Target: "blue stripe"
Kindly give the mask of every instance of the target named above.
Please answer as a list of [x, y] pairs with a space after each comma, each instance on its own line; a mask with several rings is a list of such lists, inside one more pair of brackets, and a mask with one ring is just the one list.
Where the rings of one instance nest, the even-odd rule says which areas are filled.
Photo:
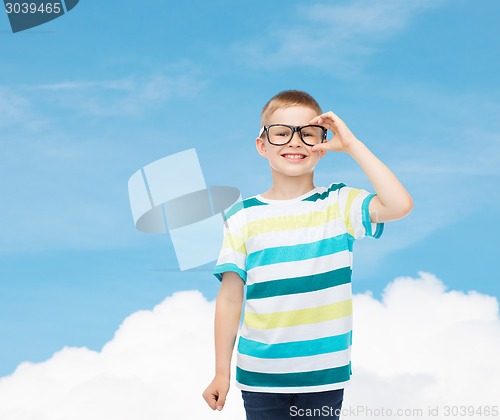
[[372, 226], [371, 219], [369, 211], [369, 205], [371, 201], [377, 194], [369, 194], [364, 200], [362, 204], [362, 222], [365, 229], [365, 235], [370, 237], [379, 238], [383, 231], [384, 226], [383, 223], [376, 223], [376, 229], [374, 234], [372, 231]]
[[307, 372], [285, 373], [266, 373], [246, 371], [238, 367], [236, 369], [236, 380], [240, 383], [248, 386], [263, 387], [299, 387], [323, 385], [349, 381], [351, 372], [351, 364], [348, 365], [326, 369]]
[[242, 279], [245, 284], [247, 275], [245, 271], [239, 268], [236, 264], [232, 263], [225, 263], [223, 264], [217, 265], [214, 269], [213, 273], [216, 278], [220, 281], [222, 281], [222, 274], [229, 271], [236, 272]]
[[268, 344], [240, 337], [238, 344], [238, 351], [242, 354], [254, 357], [271, 359], [276, 358], [288, 358], [310, 356], [347, 350], [351, 344], [351, 337], [352, 331], [347, 333], [335, 336], [327, 337], [316, 339], [282, 343], [272, 344]]
[[247, 259], [247, 272], [256, 267], [279, 263], [311, 259], [320, 257], [347, 250], [352, 251], [352, 241], [349, 240], [349, 234], [345, 233], [333, 237], [309, 243], [288, 246], [272, 247], [268, 248], [248, 254]]
[[369, 194], [364, 200], [362, 204], [362, 222], [365, 229], [365, 235], [368, 236], [372, 236], [371, 219], [369, 211], [369, 204], [371, 200], [375, 197], [375, 194]]

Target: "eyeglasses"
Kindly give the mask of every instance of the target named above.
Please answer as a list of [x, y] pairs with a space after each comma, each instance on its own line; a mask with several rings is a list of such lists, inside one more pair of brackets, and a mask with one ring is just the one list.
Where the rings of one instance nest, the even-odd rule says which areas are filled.
[[270, 144], [280, 146], [285, 145], [290, 142], [295, 132], [297, 132], [303, 143], [309, 146], [313, 146], [321, 143], [326, 140], [327, 133], [327, 129], [321, 126], [317, 125], [293, 126], [278, 124], [262, 126], [259, 134], [259, 138], [265, 132]]

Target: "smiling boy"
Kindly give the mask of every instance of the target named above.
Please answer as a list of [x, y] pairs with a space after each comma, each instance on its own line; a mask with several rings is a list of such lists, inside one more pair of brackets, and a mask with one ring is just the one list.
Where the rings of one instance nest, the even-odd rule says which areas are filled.
[[[224, 242], [213, 273], [222, 283], [216, 301], [215, 332], [216, 372], [213, 380], [202, 395], [212, 409], [223, 410], [230, 383], [230, 363], [239, 325], [245, 288], [246, 298], [244, 318], [237, 349], [236, 385], [241, 391], [248, 420], [289, 419], [295, 410], [303, 412], [314, 410], [329, 418], [338, 418], [343, 400], [343, 391], [351, 376], [352, 299], [351, 278], [353, 244], [356, 239], [368, 236], [378, 238], [382, 234], [384, 222], [401, 219], [411, 212], [413, 205], [410, 195], [392, 172], [353, 134], [342, 120], [332, 112], [323, 113], [315, 99], [305, 92], [293, 90], [278, 93], [263, 107], [260, 133], [256, 140], [256, 147], [259, 154], [268, 160], [272, 176], [272, 186], [265, 192], [237, 203], [225, 215]], [[337, 182], [325, 187], [314, 186], [314, 168], [328, 151], [348, 153], [368, 176], [376, 194]], [[327, 140], [327, 130], [333, 133], [331, 140]]]

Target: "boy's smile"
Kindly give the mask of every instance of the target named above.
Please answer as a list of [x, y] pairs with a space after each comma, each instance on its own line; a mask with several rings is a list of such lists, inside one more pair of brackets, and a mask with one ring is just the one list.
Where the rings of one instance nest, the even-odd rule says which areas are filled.
[[282, 156], [286, 158], [288, 160], [295, 163], [295, 162], [299, 162], [306, 158], [306, 155], [305, 155], [301, 153], [286, 153], [281, 155]]

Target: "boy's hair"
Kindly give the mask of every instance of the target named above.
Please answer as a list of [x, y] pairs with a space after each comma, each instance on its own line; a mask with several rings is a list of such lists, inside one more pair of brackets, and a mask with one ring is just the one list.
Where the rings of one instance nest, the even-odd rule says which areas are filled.
[[322, 114], [321, 108], [316, 100], [309, 94], [303, 91], [295, 90], [287, 90], [278, 93], [269, 100], [262, 109], [261, 118], [261, 126], [264, 126], [270, 117], [277, 109], [295, 106], [305, 106], [310, 108], [318, 113], [318, 115]]

